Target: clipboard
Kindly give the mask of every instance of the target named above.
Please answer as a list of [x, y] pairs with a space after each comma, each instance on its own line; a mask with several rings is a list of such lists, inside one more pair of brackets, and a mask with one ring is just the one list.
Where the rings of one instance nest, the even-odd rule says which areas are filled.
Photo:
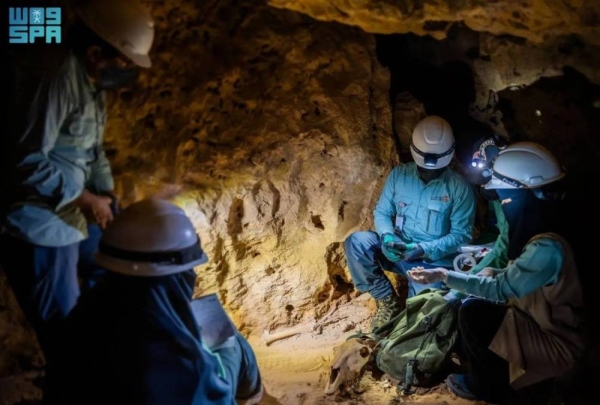
[[216, 294], [212, 293], [198, 298], [191, 301], [190, 305], [195, 318], [200, 328], [200, 334], [203, 341], [209, 348], [213, 348], [222, 344], [237, 333], [237, 329], [225, 311]]

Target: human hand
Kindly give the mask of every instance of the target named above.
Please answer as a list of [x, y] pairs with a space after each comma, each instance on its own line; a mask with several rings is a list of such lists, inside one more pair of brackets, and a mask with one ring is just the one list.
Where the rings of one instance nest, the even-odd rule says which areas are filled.
[[97, 223], [104, 230], [108, 224], [113, 220], [113, 214], [111, 209], [112, 199], [107, 196], [99, 196], [94, 194], [89, 191], [84, 189], [83, 193], [73, 202], [82, 212], [88, 220], [88, 221]]
[[389, 233], [383, 235], [382, 239], [381, 248], [384, 255], [389, 261], [394, 262], [401, 260], [402, 249], [405, 245], [398, 235], [393, 234]]
[[424, 256], [424, 251], [422, 247], [418, 244], [407, 244], [406, 247], [407, 251], [404, 254], [402, 258], [406, 261], [411, 262], [421, 258]]
[[113, 217], [116, 217], [119, 213], [120, 210], [118, 197], [114, 193], [113, 191], [106, 191], [101, 193], [102, 196], [107, 196], [112, 199], [111, 200], [111, 206], [110, 206]]
[[420, 284], [429, 284], [438, 282], [443, 281], [447, 281], [448, 270], [440, 267], [431, 269], [426, 269], [422, 267], [415, 267], [407, 272], [407, 275], [414, 281]]

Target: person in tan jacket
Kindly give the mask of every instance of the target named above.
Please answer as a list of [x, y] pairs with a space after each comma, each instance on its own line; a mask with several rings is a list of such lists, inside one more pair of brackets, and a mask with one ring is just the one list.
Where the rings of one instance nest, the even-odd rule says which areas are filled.
[[553, 231], [551, 224], [556, 222], [556, 212], [551, 209], [561, 197], [556, 185], [565, 175], [554, 156], [544, 146], [529, 142], [520, 142], [511, 145], [501, 152], [493, 164], [491, 181], [484, 187], [497, 190], [509, 225], [509, 263], [505, 269], [486, 268], [476, 276], [440, 268], [432, 269], [415, 268], [408, 273], [415, 282], [428, 284], [438, 281], [469, 296], [462, 304], [459, 311], [459, 326], [462, 353], [470, 367], [468, 374], [451, 374], [446, 382], [451, 391], [463, 398], [497, 403], [505, 401], [517, 390], [543, 383], [567, 373], [582, 354], [585, 342], [585, 325], [582, 291], [571, 247], [565, 239]]

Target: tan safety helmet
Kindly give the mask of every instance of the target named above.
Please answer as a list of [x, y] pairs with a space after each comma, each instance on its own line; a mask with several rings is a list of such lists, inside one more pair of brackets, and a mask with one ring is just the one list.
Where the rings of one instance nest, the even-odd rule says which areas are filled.
[[189, 270], [208, 261], [208, 257], [202, 249], [200, 240], [190, 220], [182, 209], [166, 200], [154, 199], [146, 199], [131, 205], [121, 212], [108, 227], [102, 236], [96, 258], [98, 264], [110, 271], [127, 275], [149, 277], [168, 275]]
[[146, 68], [152, 66], [149, 54], [154, 38], [154, 23], [148, 10], [137, 0], [75, 0], [75, 11], [84, 23], [100, 37], [127, 57], [137, 65]]

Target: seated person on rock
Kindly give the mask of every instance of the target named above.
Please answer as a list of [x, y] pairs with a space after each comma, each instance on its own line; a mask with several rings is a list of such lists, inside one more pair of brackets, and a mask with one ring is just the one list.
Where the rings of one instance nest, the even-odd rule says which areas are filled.
[[570, 370], [583, 350], [585, 337], [585, 322], [583, 312], [582, 290], [570, 245], [564, 238], [554, 233], [560, 199], [556, 186], [564, 175], [558, 162], [550, 152], [540, 145], [528, 142], [518, 142], [501, 151], [493, 165], [492, 178], [485, 188], [496, 190], [502, 202], [502, 208], [509, 226], [508, 266], [501, 269], [486, 268], [488, 276], [470, 275], [441, 268], [433, 269], [413, 269], [408, 274], [415, 282], [427, 284], [441, 281], [451, 288], [475, 297], [466, 299], [459, 308], [459, 326], [462, 355], [470, 366], [468, 374], [451, 374], [447, 381], [448, 388], [460, 397], [498, 403], [507, 400], [518, 390], [525, 388], [530, 391], [543, 386]]
[[[356, 288], [362, 292], [369, 292], [376, 301], [377, 312], [370, 327], [375, 330], [398, 314], [403, 307], [383, 269], [405, 275], [408, 270], [417, 266], [430, 267], [451, 266], [459, 246], [469, 243], [472, 237], [476, 208], [475, 190], [470, 184], [448, 166], [454, 155], [455, 142], [452, 130], [446, 121], [436, 116], [429, 116], [418, 123], [412, 134], [411, 151], [414, 161], [394, 168], [388, 177], [374, 211], [374, 221], [376, 232], [364, 231], [351, 234], [345, 241], [345, 249], [349, 269]], [[426, 288], [438, 288], [441, 283], [424, 286], [409, 281], [409, 298]]]
[[206, 263], [208, 259], [192, 224], [182, 209], [164, 200], [149, 199], [131, 205], [120, 214], [104, 233], [96, 258], [109, 272], [106, 278], [87, 294], [82, 296], [68, 318], [70, 338], [67, 344], [68, 357], [65, 366], [67, 404], [129, 404], [184, 405], [236, 404], [236, 399], [245, 404], [257, 404], [264, 393], [255, 356], [248, 343], [238, 332], [216, 348], [208, 348], [201, 336], [201, 331], [190, 305], [196, 277], [193, 267]]

